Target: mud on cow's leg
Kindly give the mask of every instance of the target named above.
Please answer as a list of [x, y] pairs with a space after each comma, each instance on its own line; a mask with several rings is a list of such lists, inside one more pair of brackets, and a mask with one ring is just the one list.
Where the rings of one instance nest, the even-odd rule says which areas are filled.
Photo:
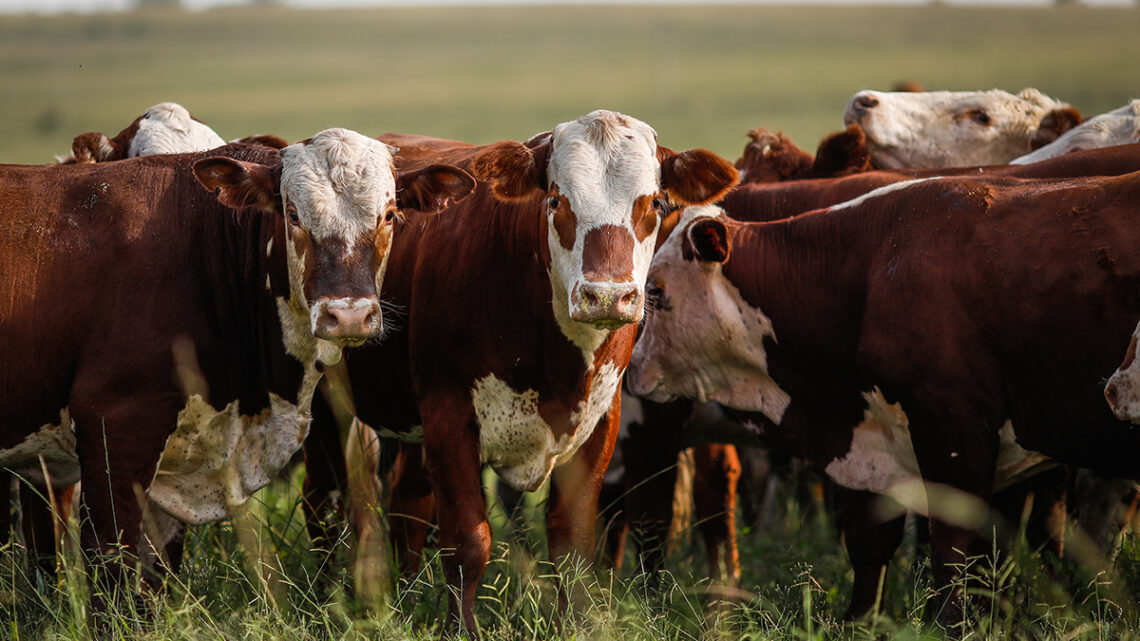
[[478, 428], [469, 396], [461, 393], [449, 396], [436, 395], [421, 399], [420, 408], [424, 429], [424, 459], [435, 498], [441, 508], [439, 514], [441, 560], [448, 587], [449, 612], [445, 630], [454, 631], [456, 625], [471, 638], [479, 637], [474, 611], [476, 591], [490, 558], [491, 536], [482, 484]]
[[885, 585], [885, 574], [892, 559], [904, 536], [906, 514], [902, 507], [890, 498], [859, 490], [852, 490], [835, 486], [834, 491], [840, 529], [854, 575], [849, 606], [843, 616], [844, 620], [852, 620], [867, 614], [883, 596], [881, 592]]

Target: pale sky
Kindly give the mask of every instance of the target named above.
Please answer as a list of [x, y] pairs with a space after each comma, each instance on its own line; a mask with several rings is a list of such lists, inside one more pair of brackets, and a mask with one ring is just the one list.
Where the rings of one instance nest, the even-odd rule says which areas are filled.
[[[0, 0], [0, 13], [53, 13], [63, 11], [87, 13], [125, 10], [135, 5], [137, 0]], [[363, 7], [370, 6], [432, 6], [516, 4], [546, 4], [548, 0], [279, 0], [282, 5], [309, 8]], [[557, 0], [555, 4], [805, 4], [825, 5], [830, 4], [925, 4], [929, 0], [714, 0], [708, 3], [697, 0], [623, 0], [619, 3], [607, 2], [603, 0]], [[947, 0], [951, 4], [1050, 5], [1053, 0]], [[242, 0], [182, 0], [184, 6], [193, 10], [201, 10], [216, 6], [243, 4]], [[1135, 0], [1080, 0], [1083, 4], [1099, 6], [1127, 6], [1135, 4]]]

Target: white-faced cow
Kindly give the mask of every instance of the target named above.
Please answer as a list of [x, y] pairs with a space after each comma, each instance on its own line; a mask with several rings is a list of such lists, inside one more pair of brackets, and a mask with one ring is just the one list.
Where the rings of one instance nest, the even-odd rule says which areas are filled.
[[[403, 569], [415, 569], [429, 522], [438, 514], [441, 547], [454, 551], [442, 559], [450, 596], [450, 621], [475, 634], [474, 598], [492, 546], [480, 479], [481, 466], [490, 465], [504, 482], [519, 490], [533, 491], [551, 478], [547, 534], [552, 558], [592, 553], [598, 493], [617, 436], [620, 384], [643, 311], [644, 280], [654, 248], [660, 216], [666, 205], [714, 202], [737, 181], [737, 172], [725, 161], [704, 149], [676, 153], [658, 145], [655, 131], [643, 121], [601, 109], [522, 142], [503, 142], [486, 146], [389, 134], [380, 138], [399, 147], [402, 167], [443, 160], [468, 168], [483, 182], [475, 194], [432, 220], [414, 218], [399, 225], [390, 261], [393, 274], [385, 281], [383, 297], [406, 311], [405, 326], [386, 335], [383, 344], [356, 349], [346, 361], [358, 417], [384, 433], [407, 432], [422, 424], [422, 449], [406, 444], [397, 463], [401, 472], [392, 488], [391, 527]], [[314, 426], [312, 439], [332, 431]]]
[[119, 160], [141, 156], [204, 151], [225, 145], [226, 141], [204, 123], [194, 117], [181, 105], [171, 102], [163, 102], [149, 108], [113, 138], [109, 138], [101, 132], [89, 132], [76, 136], [72, 144], [72, 152], [68, 157], [60, 159], [60, 164], [84, 164]]
[[1133, 100], [1129, 104], [1110, 112], [1093, 117], [1065, 132], [1056, 140], [1032, 152], [1011, 161], [1011, 164], [1029, 164], [1057, 156], [1078, 151], [1140, 142], [1140, 100]]
[[1109, 379], [1105, 388], [1105, 396], [1113, 412], [1118, 418], [1140, 424], [1140, 367], [1137, 363], [1136, 357], [1137, 343], [1140, 336], [1140, 324], [1138, 324], [1126, 349], [1123, 361]]
[[1074, 107], [1045, 96], [1035, 89], [1026, 89], [1016, 95], [995, 89], [988, 91], [879, 92], [875, 91], [859, 91], [849, 100], [844, 116], [844, 124], [858, 124], [864, 129], [873, 164], [880, 169], [960, 167], [1003, 164], [1057, 139], [1060, 134], [1081, 122], [1080, 114]]
[[88, 165], [0, 167], [0, 345], [6, 364], [0, 372], [0, 468], [15, 469], [37, 464], [37, 456], [82, 481], [83, 501], [92, 523], [82, 531], [87, 548], [140, 550], [143, 509], [155, 517], [149, 542], [160, 551], [174, 522], [201, 523], [226, 517], [290, 458], [308, 432], [310, 400], [320, 375], [318, 362], [335, 362], [343, 346], [359, 344], [381, 331], [379, 296], [396, 212], [435, 211], [474, 188], [472, 177], [454, 167], [434, 166], [397, 174], [389, 146], [345, 129], [330, 129], [279, 151], [260, 146], [231, 145], [207, 154], [165, 155]]
[[[961, 506], [977, 505], [1043, 455], [1124, 478], [1140, 476], [1135, 457], [1140, 434], [1113, 417], [1100, 393], [1140, 313], [1140, 246], [1135, 231], [1140, 220], [1140, 173], [1118, 177], [1069, 180], [974, 180], [929, 178], [894, 184], [833, 208], [770, 223], [737, 223], [715, 208], [690, 208], [655, 258], [648, 281], [649, 296], [658, 300], [634, 352], [627, 382], [632, 391], [661, 402], [677, 396], [716, 401], [743, 412], [767, 442], [806, 460], [847, 488], [893, 495], [915, 507], [929, 506], [936, 583], [950, 586], [958, 550], [979, 553], [977, 523]], [[886, 403], [875, 401], [875, 390], [905, 411], [910, 426], [882, 413]]]

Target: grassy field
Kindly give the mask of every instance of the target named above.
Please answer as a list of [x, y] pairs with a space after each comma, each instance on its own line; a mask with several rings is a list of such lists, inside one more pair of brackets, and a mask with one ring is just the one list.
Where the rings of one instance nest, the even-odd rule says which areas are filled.
[[298, 12], [274, 8], [52, 17], [3, 16], [0, 27], [0, 162], [40, 163], [69, 150], [72, 136], [85, 131], [116, 132], [152, 103], [178, 100], [228, 139], [255, 133], [273, 133], [296, 140], [329, 126], [343, 126], [372, 134], [395, 130], [484, 142], [505, 138], [521, 139], [598, 107], [621, 110], [655, 125], [663, 144], [677, 148], [704, 146], [735, 160], [743, 146], [745, 130], [758, 126], [781, 129], [806, 148], [840, 126], [846, 98], [861, 88], [887, 89], [900, 79], [916, 80], [929, 89], [1040, 88], [1093, 116], [1139, 96], [1140, 10], [1072, 7], [1020, 9], [926, 6], [918, 7], [695, 7], [461, 8]]
[[[1039, 88], [1093, 115], [1140, 96], [1140, 10], [1071, 7], [1027, 9], [928, 6], [903, 8], [670, 7], [417, 9], [321, 12], [269, 9], [0, 18], [0, 162], [41, 163], [68, 150], [73, 135], [94, 129], [113, 134], [153, 103], [179, 101], [227, 138], [266, 132], [297, 140], [332, 125], [374, 134], [396, 130], [482, 142], [527, 136], [598, 107], [616, 108], [654, 124], [663, 144], [676, 148], [704, 146], [734, 160], [752, 126], [781, 129], [807, 148], [840, 126], [844, 103], [859, 88], [886, 88], [906, 78], [932, 89]], [[874, 639], [938, 639], [925, 550], [910, 537], [887, 578], [882, 616], [851, 624], [839, 623], [852, 577], [827, 515], [787, 497], [770, 529], [742, 535], [743, 588], [728, 605], [709, 607], [710, 586], [700, 553], [683, 545], [670, 558], [670, 573], [655, 590], [644, 575], [565, 567], [577, 607], [557, 633], [552, 569], [536, 560], [542, 537], [533, 525], [521, 542], [500, 532], [476, 611], [487, 639], [759, 640]], [[123, 604], [105, 631], [89, 629], [84, 577], [72, 560], [57, 581], [32, 571], [18, 547], [0, 548], [0, 639], [74, 639], [120, 637], [146, 639], [432, 639], [446, 598], [438, 559], [398, 588], [390, 606], [368, 614], [350, 592], [352, 566], [343, 545], [331, 560], [311, 550], [299, 513], [295, 478], [260, 492], [244, 520], [191, 529], [185, 565], [160, 594], [145, 598], [145, 614]], [[978, 592], [966, 639], [1140, 640], [1140, 546], [1132, 535], [1122, 537], [1114, 564], [1055, 568], [1021, 543], [975, 560], [969, 569]]]

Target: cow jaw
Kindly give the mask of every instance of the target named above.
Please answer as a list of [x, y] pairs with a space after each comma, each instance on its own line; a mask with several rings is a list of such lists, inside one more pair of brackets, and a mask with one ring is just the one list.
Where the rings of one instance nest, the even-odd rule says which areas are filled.
[[1140, 424], [1140, 384], [1137, 379], [1140, 378], [1140, 364], [1136, 359], [1136, 354], [1140, 324], [1138, 324], [1126, 350], [1123, 362], [1108, 380], [1105, 389], [1104, 394], [1110, 408], [1118, 419]]
[[719, 264], [708, 265], [684, 258], [682, 248], [690, 223], [700, 217], [717, 217], [723, 213], [718, 207], [689, 207], [682, 215], [682, 220], [653, 260], [649, 281], [651, 285], [662, 289], [664, 297], [647, 317], [644, 330], [635, 346], [626, 381], [633, 393], [658, 401], [680, 396], [705, 401], [716, 401], [735, 409], [760, 412], [778, 425], [791, 397], [769, 376], [764, 341], [776, 337], [771, 322], [760, 310], [753, 308], [744, 300], [736, 286], [725, 277]]
[[[561, 124], [553, 130], [551, 159], [547, 167], [547, 181], [552, 187], [546, 206], [551, 263], [549, 267], [555, 313], [564, 332], [574, 342], [593, 331], [608, 331], [642, 319], [645, 279], [653, 250], [653, 241], [658, 223], [651, 204], [659, 190], [660, 164], [656, 158], [656, 136], [652, 128], [638, 120], [614, 112], [596, 111], [575, 121]], [[564, 321], [584, 327], [566, 326]]]

